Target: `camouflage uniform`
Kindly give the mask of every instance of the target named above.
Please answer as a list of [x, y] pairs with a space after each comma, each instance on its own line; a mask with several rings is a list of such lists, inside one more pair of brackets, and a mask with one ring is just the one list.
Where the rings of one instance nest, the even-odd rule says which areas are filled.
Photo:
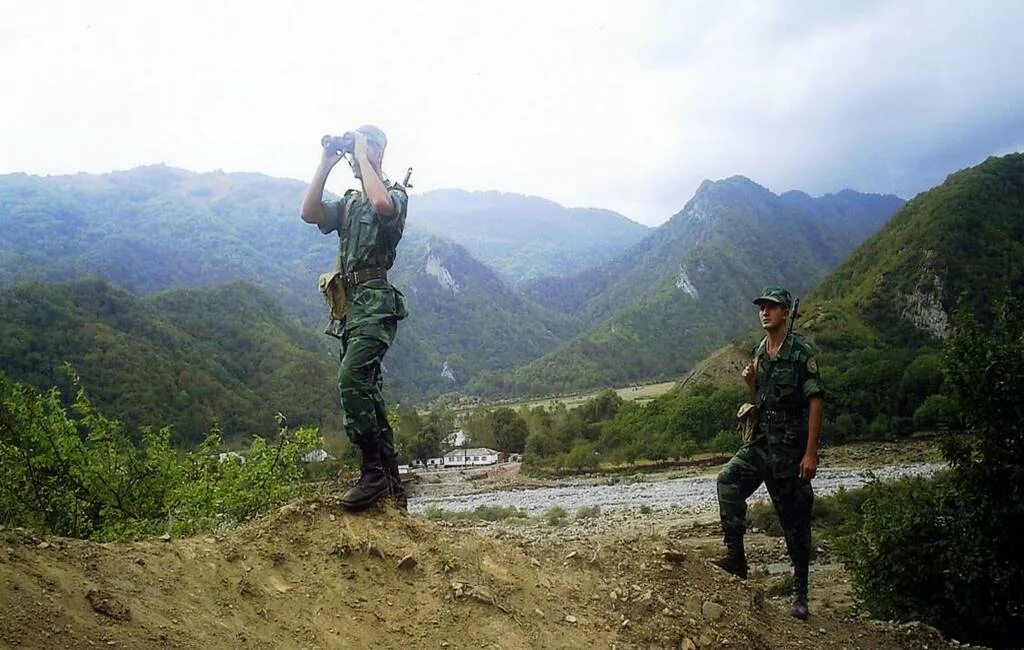
[[[808, 406], [811, 399], [822, 396], [824, 391], [812, 347], [799, 336], [788, 333], [774, 360], [767, 354], [767, 336], [752, 351], [756, 378], [754, 399], [758, 416], [752, 433], [719, 475], [717, 488], [726, 554], [714, 563], [724, 570], [744, 579], [749, 575], [743, 540], [746, 525], [747, 499], [761, 484], [765, 483], [783, 529], [788, 552], [793, 564], [793, 599], [790, 611], [792, 616], [805, 621], [808, 617], [808, 587], [810, 548], [810, 524], [813, 494], [809, 479], [800, 479], [800, 468], [808, 446]], [[770, 304], [788, 309], [792, 304], [790, 293], [781, 287], [765, 287], [761, 296], [753, 301], [764, 309]], [[772, 315], [773, 327], [785, 324]]]
[[[397, 322], [408, 315], [402, 293], [383, 279], [372, 279], [352, 286], [346, 285], [347, 314], [343, 325], [339, 382], [344, 427], [349, 440], [362, 448], [376, 440], [385, 456], [394, 456], [394, 436], [386, 417], [386, 410], [381, 391], [381, 362], [396, 334]], [[376, 216], [370, 203], [362, 193], [351, 189], [343, 199], [324, 201], [322, 205], [325, 220], [319, 229], [325, 234], [337, 231], [339, 238], [338, 269], [347, 274], [368, 269], [390, 269], [394, 263], [397, 246], [402, 236], [406, 218], [408, 197], [403, 187], [384, 182], [395, 208], [395, 214], [387, 218]]]
[[751, 354], [756, 360], [756, 390], [755, 403], [759, 409], [759, 418], [754, 438], [739, 450], [718, 476], [717, 486], [722, 526], [725, 533], [742, 536], [745, 531], [747, 506], [746, 500], [764, 481], [783, 528], [788, 551], [796, 566], [809, 562], [810, 542], [810, 520], [813, 497], [810, 481], [799, 478], [800, 462], [806, 450], [808, 430], [806, 408], [810, 397], [824, 395], [824, 389], [811, 345], [795, 334], [788, 334], [775, 360], [768, 357], [765, 339], [751, 350]]

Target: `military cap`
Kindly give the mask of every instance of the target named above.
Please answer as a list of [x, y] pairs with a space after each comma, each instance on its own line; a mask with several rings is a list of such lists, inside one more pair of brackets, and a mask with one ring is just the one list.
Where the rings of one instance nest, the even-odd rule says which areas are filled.
[[766, 301], [781, 304], [788, 308], [792, 306], [792, 298], [790, 292], [784, 288], [779, 286], [768, 286], [763, 289], [760, 296], [752, 301], [755, 305]]
[[383, 131], [379, 128], [373, 125], [364, 125], [355, 129], [366, 137], [367, 141], [376, 145], [381, 149], [385, 148], [387, 144], [387, 138]]

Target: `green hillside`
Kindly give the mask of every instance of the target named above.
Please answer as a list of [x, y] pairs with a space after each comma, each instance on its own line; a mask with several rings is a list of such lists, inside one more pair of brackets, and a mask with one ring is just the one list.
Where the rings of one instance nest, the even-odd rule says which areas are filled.
[[[334, 235], [324, 236], [296, 216], [306, 184], [254, 174], [217, 172], [200, 174], [158, 165], [101, 175], [82, 174], [41, 178], [19, 174], [0, 176], [0, 225], [6, 235], [0, 240], [0, 288], [24, 281], [61, 282], [91, 275], [142, 296], [173, 288], [212, 286], [235, 281], [250, 282], [270, 292], [288, 315], [295, 316], [320, 339], [326, 310], [316, 287], [316, 277], [333, 266], [338, 242]], [[459, 389], [479, 372], [513, 368], [535, 358], [575, 332], [566, 322], [514, 294], [492, 270], [473, 260], [466, 250], [408, 225], [392, 274], [395, 284], [408, 295], [412, 316], [402, 324], [396, 344], [388, 356], [386, 389], [402, 399], [421, 400]], [[432, 291], [441, 268], [452, 274], [460, 292]], [[414, 193], [410, 202], [410, 221], [415, 221], [418, 197]], [[539, 331], [523, 326], [530, 321], [544, 323]], [[424, 252], [433, 240], [433, 254]], [[457, 202], [446, 204], [458, 213]]]
[[[393, 350], [385, 360], [387, 376], [395, 381], [398, 395], [434, 395], [459, 391], [480, 372], [510, 369], [536, 358], [558, 345], [571, 331], [566, 317], [538, 306], [508, 287], [494, 271], [479, 262], [460, 246], [442, 238], [416, 236], [403, 240], [400, 263], [396, 265], [393, 282], [403, 290], [411, 307], [411, 317], [400, 325], [400, 333]], [[427, 361], [415, 364], [407, 363], [406, 359], [415, 358], [408, 350], [419, 345], [418, 357]]]
[[779, 196], [739, 175], [719, 182], [706, 181], [679, 214], [613, 262], [563, 281], [548, 280], [532, 285], [530, 294], [549, 307], [568, 313], [576, 322], [590, 325], [583, 334], [513, 373], [486, 375], [469, 387], [485, 394], [530, 394], [559, 392], [677, 376], [748, 326], [753, 319], [749, 309], [750, 298], [766, 284], [784, 284], [799, 295], [813, 287], [869, 233], [874, 231], [903, 203], [899, 198], [846, 192], [816, 199], [794, 192]]
[[247, 283], [237, 282], [214, 288], [168, 290], [142, 299], [96, 278], [56, 284], [26, 283], [0, 291], [0, 366], [11, 379], [32, 384], [44, 391], [55, 385], [68, 390], [71, 382], [61, 367], [68, 361], [80, 376], [92, 400], [107, 414], [122, 420], [130, 427], [173, 425], [175, 441], [195, 442], [216, 423], [227, 438], [238, 440], [252, 434], [271, 435], [276, 431], [275, 414], [281, 411], [291, 424], [320, 425], [329, 436], [340, 432], [335, 380], [336, 365], [314, 337], [288, 318], [268, 293]]
[[456, 242], [463, 246], [477, 259], [496, 271], [510, 286], [519, 287], [539, 278], [551, 276], [564, 277], [608, 261], [649, 234], [650, 229], [610, 210], [567, 208], [542, 198], [501, 192], [468, 192], [460, 190], [436, 190], [417, 196], [416, 209], [409, 214], [410, 224]]
[[950, 175], [943, 184], [915, 197], [882, 230], [863, 244], [810, 295], [815, 304], [851, 309], [880, 335], [899, 340], [914, 333], [909, 328], [940, 337], [948, 327], [950, 314], [959, 305], [971, 310], [977, 317], [990, 321], [993, 302], [1000, 297], [1021, 296], [1024, 291], [1024, 154], [1015, 154], [999, 158], [991, 158], [979, 165]]
[[[948, 410], [939, 352], [959, 309], [983, 323], [992, 323], [998, 303], [1019, 301], [1024, 292], [1024, 154], [1014, 154], [987, 161], [949, 176], [943, 184], [920, 194], [905, 205], [882, 229], [854, 251], [846, 261], [824, 279], [804, 301], [798, 330], [811, 338], [819, 350], [823, 375], [829, 388], [828, 435], [833, 441], [860, 435], [888, 435], [938, 427]], [[699, 367], [699, 378], [738, 383], [736, 369], [741, 353], [757, 337], [752, 329], [741, 343], [719, 352]], [[688, 381], [684, 391], [700, 382]]]

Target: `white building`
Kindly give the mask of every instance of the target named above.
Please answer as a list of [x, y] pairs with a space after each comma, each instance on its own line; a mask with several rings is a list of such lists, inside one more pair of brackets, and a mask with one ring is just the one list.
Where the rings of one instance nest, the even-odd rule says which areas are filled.
[[444, 457], [444, 467], [450, 467], [489, 465], [497, 463], [499, 459], [499, 452], [488, 448], [470, 448], [468, 449], [455, 449], [447, 453]]
[[417, 468], [441, 469], [444, 465], [444, 458], [440, 457], [428, 458], [425, 464], [421, 459], [414, 459], [411, 464], [412, 467]]

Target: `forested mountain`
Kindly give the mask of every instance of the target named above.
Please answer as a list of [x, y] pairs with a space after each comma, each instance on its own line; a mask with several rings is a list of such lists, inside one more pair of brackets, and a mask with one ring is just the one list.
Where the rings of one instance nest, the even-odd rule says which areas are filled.
[[336, 366], [311, 333], [298, 326], [267, 292], [248, 283], [236, 282], [212, 288], [167, 290], [141, 298], [94, 277], [56, 284], [25, 283], [0, 291], [0, 367], [10, 377], [44, 389], [58, 385], [70, 399], [71, 380], [61, 367], [69, 361], [95, 403], [137, 432], [138, 426], [172, 426], [174, 440], [195, 442], [216, 423], [229, 439], [255, 434], [270, 435], [276, 430], [275, 413], [282, 412], [291, 424], [319, 424], [327, 436], [341, 433], [335, 384]]
[[[27, 280], [60, 282], [92, 274], [139, 295], [177, 287], [200, 287], [241, 280], [263, 287], [281, 302], [285, 313], [298, 317], [311, 333], [323, 327], [326, 312], [316, 286], [317, 275], [333, 266], [338, 244], [335, 235], [324, 236], [296, 216], [306, 184], [254, 174], [216, 172], [200, 174], [160, 165], [101, 175], [84, 174], [41, 178], [19, 174], [0, 176], [0, 287]], [[460, 388], [478, 371], [512, 368], [536, 357], [573, 333], [566, 322], [518, 297], [489, 269], [474, 260], [464, 249], [408, 225], [392, 275], [396, 285], [407, 293], [413, 317], [404, 322], [386, 365], [390, 372], [385, 388], [401, 398], [420, 399]], [[411, 196], [410, 213], [416, 215], [419, 196]], [[447, 274], [458, 288], [444, 286]]]
[[748, 301], [766, 284], [783, 284], [799, 295], [816, 285], [827, 272], [835, 267], [867, 234], [877, 229], [903, 202], [899, 198], [846, 191], [816, 199], [795, 191], [778, 196], [741, 175], [716, 182], [705, 181], [682, 211], [635, 246], [607, 264], [569, 278], [540, 280], [528, 292], [536, 300], [594, 327], [547, 355], [509, 374], [490, 374], [469, 388], [491, 394], [526, 394], [577, 389], [680, 374], [752, 322]]
[[[943, 184], [915, 197], [882, 230], [863, 244], [812, 293], [811, 298], [824, 309], [846, 307], [880, 334], [903, 342], [912, 332], [908, 326], [922, 334], [943, 337], [955, 308], [960, 304], [985, 321], [991, 320], [991, 308], [997, 299], [1011, 297], [1019, 300], [1024, 293], [1024, 154], [1015, 154], [989, 159], [979, 165], [950, 175]], [[829, 321], [825, 313], [817, 314], [822, 323]]]
[[280, 180], [257, 174], [213, 172], [205, 175], [159, 165], [108, 174], [38, 177], [19, 174], [0, 176], [0, 222], [5, 236], [0, 241], [0, 287], [24, 280], [61, 281], [93, 274], [135, 293], [144, 294], [175, 287], [210, 285], [244, 279], [264, 287], [282, 301], [287, 311], [312, 319], [316, 296], [316, 275], [331, 267], [334, 252], [314, 228], [301, 224], [296, 213], [305, 188], [299, 181]]
[[410, 212], [409, 223], [454, 241], [465, 247], [474, 257], [498, 272], [511, 286], [518, 287], [538, 278], [550, 276], [564, 277], [608, 261], [649, 234], [650, 229], [614, 212], [600, 209], [566, 208], [542, 198], [499, 192], [468, 192], [461, 190], [436, 190], [416, 196], [416, 209]]
[[403, 240], [392, 281], [404, 291], [411, 306], [412, 315], [402, 326], [394, 348], [384, 362], [400, 395], [432, 395], [461, 390], [468, 381], [482, 372], [513, 368], [540, 356], [567, 338], [573, 330], [565, 316], [538, 306], [509, 288], [495, 272], [475, 259], [461, 246], [441, 238], [415, 233]]
[[[939, 350], [959, 308], [986, 325], [994, 321], [994, 310], [1001, 301], [1019, 302], [1024, 292], [1024, 154], [1010, 154], [952, 174], [940, 185], [913, 198], [877, 233], [862, 244], [806, 298], [797, 330], [810, 337], [820, 350], [820, 365], [830, 392], [829, 419], [834, 422], [828, 433], [838, 439], [865, 433], [885, 434], [932, 426], [948, 401], [943, 395]], [[746, 347], [756, 336], [752, 328], [744, 342], [722, 350], [704, 364], [688, 386], [706, 378], [737, 382], [736, 368]]]

